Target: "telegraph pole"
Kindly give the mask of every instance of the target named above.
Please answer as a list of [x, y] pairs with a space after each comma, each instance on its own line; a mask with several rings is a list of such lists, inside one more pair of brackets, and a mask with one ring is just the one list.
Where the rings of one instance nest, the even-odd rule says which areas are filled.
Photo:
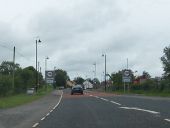
[[14, 90], [15, 87], [15, 47], [14, 45], [13, 54], [13, 75], [12, 86]]

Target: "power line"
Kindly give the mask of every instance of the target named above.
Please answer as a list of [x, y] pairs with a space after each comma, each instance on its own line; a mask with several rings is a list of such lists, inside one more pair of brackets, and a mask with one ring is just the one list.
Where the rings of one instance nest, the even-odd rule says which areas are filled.
[[[24, 56], [24, 55], [17, 51], [17, 50], [16, 48], [16, 53], [20, 56], [27, 60], [31, 60], [30, 59]], [[6, 49], [7, 49], [12, 52], [13, 50], [13, 49], [6, 46], [2, 44], [0, 44], [0, 46]]]

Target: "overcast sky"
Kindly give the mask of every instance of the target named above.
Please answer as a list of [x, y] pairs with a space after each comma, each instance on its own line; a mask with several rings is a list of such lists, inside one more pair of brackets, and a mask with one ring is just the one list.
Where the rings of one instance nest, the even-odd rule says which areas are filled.
[[30, 65], [35, 66], [35, 41], [37, 36], [41, 39], [42, 43], [38, 45], [38, 59], [42, 68], [42, 72], [44, 72], [45, 59], [46, 55], [50, 58], [47, 65], [48, 70], [52, 70], [54, 67], [66, 70], [72, 79], [77, 76], [94, 78], [94, 64], [96, 61], [97, 69], [97, 77], [101, 80], [103, 79], [102, 75], [104, 70], [104, 57], [101, 57], [103, 53], [107, 55], [107, 72], [109, 73], [116, 72], [125, 68], [126, 68], [126, 60], [129, 59], [129, 68], [134, 71], [138, 71], [135, 75], [140, 75], [144, 70], [150, 73], [153, 77], [162, 75], [163, 71], [162, 65], [160, 58], [163, 54], [163, 49], [170, 44], [170, 0], [0, 0], [0, 50], [1, 54], [0, 58], [0, 62], [7, 60], [12, 60], [12, 52], [13, 46], [16, 46], [16, 62], [20, 64], [22, 68]]

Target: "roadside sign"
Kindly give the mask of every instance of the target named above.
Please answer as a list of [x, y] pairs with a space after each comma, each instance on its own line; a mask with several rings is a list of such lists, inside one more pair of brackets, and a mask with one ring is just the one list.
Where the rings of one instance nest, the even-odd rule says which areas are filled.
[[45, 72], [45, 77], [46, 83], [51, 84], [53, 84], [54, 80], [54, 71], [50, 70], [46, 71]]
[[122, 77], [122, 81], [125, 83], [130, 83], [131, 81], [131, 71], [129, 70], [124, 70], [123, 73]]

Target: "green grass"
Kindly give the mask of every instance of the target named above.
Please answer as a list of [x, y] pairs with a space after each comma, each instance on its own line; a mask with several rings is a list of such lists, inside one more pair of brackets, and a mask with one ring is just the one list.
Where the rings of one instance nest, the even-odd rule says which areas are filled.
[[5, 97], [0, 98], [0, 108], [9, 108], [14, 107], [28, 103], [36, 100], [44, 96], [52, 91], [52, 88], [48, 88], [47, 91], [44, 89], [37, 90], [39, 91], [37, 93], [32, 95], [24, 94], [20, 94], [11, 96]]

